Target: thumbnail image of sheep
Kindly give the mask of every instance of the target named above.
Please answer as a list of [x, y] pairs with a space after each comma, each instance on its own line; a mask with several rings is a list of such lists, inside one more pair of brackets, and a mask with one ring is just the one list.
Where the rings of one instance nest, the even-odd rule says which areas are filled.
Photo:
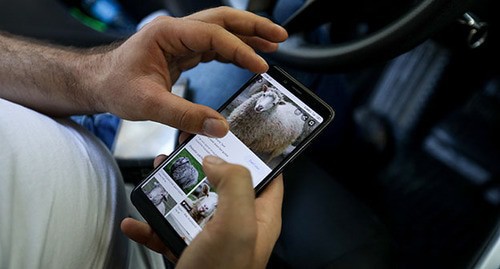
[[163, 215], [167, 214], [176, 204], [175, 200], [171, 197], [159, 182], [154, 178], [147, 183], [147, 184], [142, 187], [142, 189], [146, 195], [156, 207], [160, 212]]
[[182, 204], [182, 205], [189, 213], [192, 218], [202, 227], [208, 222], [215, 212], [217, 207], [218, 198], [218, 194], [216, 192], [207, 180], [204, 180], [188, 197]]
[[[226, 117], [232, 132], [265, 162], [269, 165], [273, 162], [273, 165], [277, 164], [273, 159], [277, 157], [282, 157], [291, 152], [296, 144], [300, 142], [298, 140], [304, 132], [306, 123], [303, 112], [290, 99], [285, 96], [276, 88], [264, 80], [258, 84], [258, 89], [253, 85], [249, 86], [236, 101], [239, 105], [227, 107], [222, 113]], [[246, 98], [243, 102], [240, 98]]]
[[202, 170], [201, 164], [184, 148], [164, 169], [176, 183], [186, 194], [190, 192], [205, 176]]

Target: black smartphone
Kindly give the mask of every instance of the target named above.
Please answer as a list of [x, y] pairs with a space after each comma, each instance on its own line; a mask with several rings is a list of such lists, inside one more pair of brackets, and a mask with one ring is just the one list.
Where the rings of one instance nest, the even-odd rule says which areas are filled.
[[211, 138], [201, 135], [193, 135], [175, 149], [165, 161], [136, 186], [131, 195], [131, 200], [140, 213], [174, 254], [179, 257], [184, 248], [190, 243], [216, 211], [217, 203], [217, 192], [206, 178], [201, 165], [202, 159], [208, 155], [215, 155], [229, 162], [243, 165], [250, 170], [256, 195], [294, 159], [334, 118], [334, 110], [311, 91], [279, 67], [271, 66], [267, 73], [253, 75], [218, 111], [226, 118], [230, 126], [228, 134], [222, 138]]

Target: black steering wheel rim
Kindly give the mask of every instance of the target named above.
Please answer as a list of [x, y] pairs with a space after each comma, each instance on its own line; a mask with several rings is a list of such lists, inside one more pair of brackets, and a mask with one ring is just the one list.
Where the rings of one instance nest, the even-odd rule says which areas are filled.
[[[290, 39], [281, 44], [277, 51], [268, 55], [271, 59], [280, 64], [295, 68], [321, 72], [344, 71], [356, 68], [368, 66], [376, 63], [386, 61], [413, 48], [436, 33], [444, 27], [460, 17], [466, 10], [473, 0], [423, 0], [402, 16], [393, 22], [373, 33], [362, 38], [341, 44], [320, 45], [297, 41], [297, 34], [291, 35]], [[285, 22], [283, 25], [287, 30], [290, 26]]]

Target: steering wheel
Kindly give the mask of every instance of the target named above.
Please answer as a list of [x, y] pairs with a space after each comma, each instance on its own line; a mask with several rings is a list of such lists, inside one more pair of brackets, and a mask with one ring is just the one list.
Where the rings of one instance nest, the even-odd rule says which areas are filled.
[[[277, 52], [267, 55], [277, 63], [299, 69], [322, 72], [342, 71], [365, 66], [388, 60], [413, 48], [465, 14], [467, 8], [472, 4], [474, 0], [423, 0], [407, 1], [407, 7], [403, 15], [398, 15], [393, 19], [370, 33], [356, 37], [349, 41], [324, 45], [320, 45], [309, 42], [304, 38], [304, 33], [329, 21], [335, 16], [332, 0], [306, 0], [302, 6], [289, 18], [282, 24], [289, 32], [290, 38], [280, 46]], [[253, 11], [252, 6], [264, 9], [275, 6], [276, 0], [248, 0], [247, 10]], [[181, 16], [184, 11], [192, 12], [192, 0], [172, 1]], [[352, 5], [353, 9], [347, 12], [356, 13], [362, 5], [380, 6], [381, 1], [375, 3], [371, 1], [355, 0]], [[225, 5], [234, 6], [238, 0], [219, 0]], [[389, 8], [405, 1], [387, 0]], [[378, 16], [386, 16], [385, 12]], [[215, 5], [212, 2], [206, 6]]]
[[360, 38], [339, 44], [319, 45], [302, 41], [295, 36], [307, 29], [320, 24], [323, 17], [322, 13], [331, 10], [325, 3], [329, 1], [309, 0], [293, 15], [286, 21], [282, 25], [288, 30], [291, 35], [290, 39], [281, 45], [277, 52], [268, 55], [278, 62], [295, 68], [318, 71], [336, 71], [365, 66], [390, 59], [413, 48], [464, 14], [472, 1], [468, 0], [421, 0], [416, 3], [403, 15], [376, 31]]

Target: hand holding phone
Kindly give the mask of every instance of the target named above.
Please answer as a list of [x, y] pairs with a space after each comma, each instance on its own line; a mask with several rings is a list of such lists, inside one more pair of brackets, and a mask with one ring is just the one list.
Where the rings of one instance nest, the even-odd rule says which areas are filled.
[[[164, 243], [158, 238], [147, 224], [133, 219], [125, 219], [122, 224], [122, 230], [130, 238], [166, 256], [170, 260], [177, 263], [175, 268], [199, 268], [201, 263], [206, 268], [212, 268], [207, 264], [216, 264], [225, 266], [212, 266], [218, 268], [242, 268], [243, 263], [254, 268], [264, 268], [271, 254], [274, 245], [281, 231], [281, 215], [283, 196], [283, 177], [279, 175], [255, 198], [249, 174], [241, 170], [241, 166], [225, 163], [222, 159], [214, 160], [210, 156], [203, 160], [203, 166], [209, 180], [218, 190], [221, 199], [218, 212], [211, 221], [199, 235], [191, 246], [185, 252], [184, 257], [189, 257], [185, 262], [182, 258], [177, 264], [178, 259], [166, 248]], [[237, 250], [240, 255], [250, 251], [254, 254], [236, 257], [233, 252]], [[155, 159], [155, 167], [166, 157], [160, 156]], [[231, 183], [242, 183], [222, 186], [224, 181]], [[207, 159], [212, 161], [212, 165], [205, 163]], [[214, 234], [221, 234], [226, 236], [214, 236]], [[231, 258], [222, 256], [231, 254]], [[224, 249], [232, 251], [223, 253]], [[213, 252], [207, 255], [207, 250]], [[223, 202], [228, 202], [227, 207]], [[246, 236], [246, 240], [241, 239]], [[246, 245], [241, 243], [246, 241]], [[238, 203], [232, 202], [238, 200]]]
[[193, 135], [183, 143], [161, 164], [134, 189], [131, 195], [132, 202], [158, 235], [177, 257], [193, 240], [211, 220], [218, 206], [219, 190], [208, 181], [201, 163], [206, 156], [215, 155], [228, 162], [242, 165], [249, 170], [255, 192], [259, 196], [266, 185], [282, 171], [285, 166], [307, 147], [314, 137], [330, 123], [334, 115], [334, 111], [313, 93], [279, 67], [272, 66], [267, 73], [254, 75], [248, 82], [218, 110], [226, 118], [231, 129], [224, 138], [211, 138], [201, 135]]

